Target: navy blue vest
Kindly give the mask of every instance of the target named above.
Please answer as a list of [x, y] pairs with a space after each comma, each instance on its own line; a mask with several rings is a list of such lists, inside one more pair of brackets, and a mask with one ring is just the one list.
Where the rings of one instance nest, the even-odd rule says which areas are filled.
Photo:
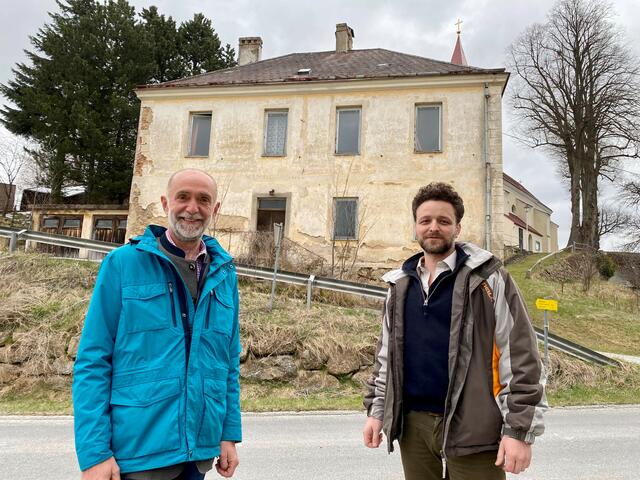
[[426, 411], [443, 414], [449, 381], [448, 370], [448, 358], [453, 288], [457, 273], [468, 256], [461, 248], [456, 246], [457, 256], [455, 270], [441, 273], [430, 286], [428, 301], [426, 298], [416, 268], [423, 255], [422, 253], [415, 255], [406, 261], [402, 268], [411, 278], [404, 306], [404, 390], [403, 394], [405, 410]]

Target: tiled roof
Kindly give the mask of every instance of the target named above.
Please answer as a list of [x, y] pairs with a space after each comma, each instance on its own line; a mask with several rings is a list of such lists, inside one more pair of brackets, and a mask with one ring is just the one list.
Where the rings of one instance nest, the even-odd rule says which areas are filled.
[[[146, 85], [140, 88], [209, 86], [222, 85], [265, 84], [288, 82], [346, 80], [351, 79], [375, 79], [432, 76], [452, 75], [487, 74], [506, 73], [504, 68], [488, 69], [459, 65], [383, 49], [365, 49], [346, 52], [329, 51], [325, 52], [296, 53], [252, 63], [158, 84]], [[309, 74], [299, 74], [300, 69], [310, 69]]]
[[503, 171], [503, 180], [507, 182], [517, 189], [524, 193], [543, 206], [551, 211], [551, 209], [542, 202], [536, 197], [519, 182], [514, 179], [505, 173]]
[[525, 221], [516, 215], [512, 213], [507, 213], [509, 214], [505, 214], [505, 217], [509, 218], [514, 224], [528, 231], [541, 237], [544, 236], [540, 233], [529, 224], [528, 226], [525, 222]]

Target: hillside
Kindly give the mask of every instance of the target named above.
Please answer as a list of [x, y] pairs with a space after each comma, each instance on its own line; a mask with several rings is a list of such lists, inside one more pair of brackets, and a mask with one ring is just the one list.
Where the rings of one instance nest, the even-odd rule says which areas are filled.
[[506, 266], [521, 289], [534, 324], [539, 327], [543, 327], [543, 311], [535, 309], [535, 299], [547, 297], [558, 300], [559, 312], [549, 312], [550, 331], [556, 334], [595, 350], [600, 351], [640, 356], [640, 305], [637, 295], [630, 289], [601, 279], [596, 275], [588, 292], [584, 292], [580, 279], [572, 279], [570, 275], [563, 276], [562, 279], [571, 279], [563, 286], [560, 282], [551, 280], [545, 273], [553, 264], [560, 262], [567, 258], [566, 254], [549, 259], [535, 269], [531, 279], [526, 278], [526, 272], [543, 254], [528, 256], [515, 263]]
[[[326, 295], [306, 310], [303, 291], [288, 287], [280, 288], [274, 311], [268, 312], [268, 284], [241, 281], [242, 405], [244, 411], [332, 409], [360, 409], [363, 385], [370, 373], [379, 327], [379, 305], [365, 304], [352, 297]], [[72, 368], [84, 313], [87, 307], [98, 266], [90, 262], [51, 259], [40, 255], [11, 255], [0, 252], [0, 358], [0, 413], [70, 413], [70, 388]], [[626, 365], [618, 369], [596, 367], [554, 352], [549, 384], [550, 397], [553, 405], [608, 403], [635, 403], [640, 396], [640, 368]], [[584, 300], [594, 306], [590, 314], [579, 319], [580, 325], [589, 332], [590, 346], [621, 353], [636, 354], [638, 327], [634, 324], [624, 291], [608, 291], [606, 285], [600, 285], [595, 299]], [[579, 330], [566, 328], [561, 333], [559, 326], [573, 325], [564, 304], [578, 308], [582, 305], [565, 284], [559, 315], [552, 318], [552, 331], [580, 340]], [[553, 286], [534, 278], [530, 281], [522, 278], [521, 283], [531, 305], [542, 286], [548, 289], [544, 294], [553, 294]], [[602, 299], [605, 291], [618, 297], [618, 302], [607, 303]], [[604, 317], [611, 327], [588, 328], [590, 322], [602, 323]], [[510, 267], [517, 278], [524, 267], [517, 264]], [[629, 326], [623, 336], [614, 332], [619, 325]], [[612, 333], [597, 336], [592, 331]]]

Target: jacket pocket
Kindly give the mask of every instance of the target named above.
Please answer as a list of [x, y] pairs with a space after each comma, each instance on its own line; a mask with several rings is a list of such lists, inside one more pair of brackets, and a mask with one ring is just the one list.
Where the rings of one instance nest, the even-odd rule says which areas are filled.
[[204, 325], [204, 330], [209, 330], [231, 336], [234, 318], [234, 306], [231, 294], [221, 289], [219, 290], [211, 290], [209, 296]]
[[212, 378], [204, 378], [204, 411], [203, 418], [198, 437], [198, 446], [203, 447], [216, 447], [220, 445], [223, 424], [226, 416], [226, 382]]
[[171, 305], [172, 296], [167, 283], [154, 283], [156, 284], [138, 285], [127, 286], [123, 288], [123, 306], [124, 320], [127, 332], [131, 333], [169, 328], [172, 324]]
[[111, 399], [112, 449], [117, 460], [134, 458], [161, 452], [179, 449], [181, 443], [179, 421], [181, 388], [179, 378], [173, 378], [112, 389]]

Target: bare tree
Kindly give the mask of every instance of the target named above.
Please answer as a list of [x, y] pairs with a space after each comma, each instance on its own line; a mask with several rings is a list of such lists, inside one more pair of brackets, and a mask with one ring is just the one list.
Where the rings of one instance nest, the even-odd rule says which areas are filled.
[[599, 210], [598, 223], [599, 221], [598, 233], [599, 237], [622, 232], [626, 230], [632, 221], [632, 215], [627, 210], [622, 207], [616, 207], [609, 205], [603, 205]]
[[5, 216], [9, 211], [15, 209], [11, 202], [12, 194], [15, 193], [17, 181], [24, 172], [29, 166], [31, 159], [24, 145], [16, 138], [11, 138], [7, 137], [0, 140], [0, 198], [4, 199], [2, 215]]
[[627, 223], [622, 232], [626, 234], [627, 242], [621, 247], [625, 250], [630, 251], [640, 251], [640, 181], [627, 181], [622, 186], [620, 196], [621, 203], [626, 210], [628, 217]]
[[637, 60], [625, 45], [622, 36], [611, 21], [612, 13], [610, 6], [597, 0], [559, 0], [548, 15], [546, 23], [532, 25], [511, 46], [509, 52], [511, 68], [515, 74], [512, 104], [521, 120], [519, 133], [522, 140], [533, 147], [544, 147], [561, 160], [560, 171], [566, 173], [570, 187], [572, 219], [569, 243], [576, 242], [599, 248], [598, 195], [598, 182], [601, 177], [613, 178], [612, 166], [619, 160], [625, 158], [640, 158], [640, 70]]

